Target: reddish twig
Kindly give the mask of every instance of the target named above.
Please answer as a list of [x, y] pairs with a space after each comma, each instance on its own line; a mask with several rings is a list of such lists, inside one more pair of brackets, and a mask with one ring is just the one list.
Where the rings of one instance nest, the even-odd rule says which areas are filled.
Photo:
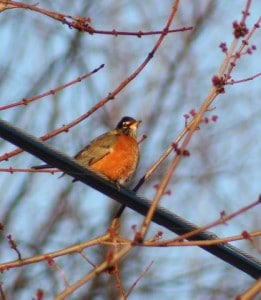
[[58, 265], [52, 257], [46, 256], [45, 258], [49, 266], [50, 266], [56, 269], [60, 274], [63, 279], [66, 286], [69, 286], [70, 285], [66, 275], [62, 268]]
[[21, 100], [4, 106], [0, 107], [0, 111], [3, 110], [18, 106], [25, 105], [27, 105], [32, 102], [40, 99], [50, 95], [54, 95], [58, 92], [76, 83], [78, 83], [94, 74], [104, 67], [104, 63], [97, 68], [88, 73], [84, 74], [84, 75], [77, 78], [72, 81], [65, 84], [61, 85], [42, 94], [29, 98], [24, 98]]
[[[152, 35], [159, 35], [186, 31], [194, 29], [192, 26], [188, 27], [185, 27], [177, 29], [169, 29], [162, 31], [154, 31], [146, 32], [140, 31], [132, 32], [118, 31], [114, 29], [110, 31], [106, 30], [97, 30], [93, 28], [90, 24], [92, 19], [88, 17], [83, 17], [73, 16], [67, 15], [53, 11], [41, 8], [36, 4], [32, 5], [13, 1], [9, 1], [5, 9], [10, 9], [10, 8], [14, 9], [15, 8], [28, 9], [35, 12], [45, 15], [53, 19], [67, 25], [70, 29], [73, 28], [83, 32], [86, 32], [92, 35], [94, 34], [111, 35], [116, 37], [120, 35], [127, 36], [135, 36], [139, 38], [143, 36]], [[2, 11], [4, 10], [3, 7]]]
[[12, 249], [16, 252], [18, 256], [18, 260], [21, 260], [22, 258], [21, 252], [19, 250], [16, 243], [13, 239], [11, 234], [9, 234], [8, 236], [7, 234], [7, 239], [11, 249]]
[[57, 172], [61, 172], [60, 170], [56, 169], [37, 169], [21, 168], [16, 168], [10, 167], [8, 168], [0, 168], [0, 172], [7, 172], [11, 174], [16, 173], [22, 172], [35, 173], [35, 172], [39, 173], [49, 173], [53, 174]]
[[195, 240], [191, 241], [183, 240], [174, 240], [154, 241], [156, 242], [150, 241], [145, 241], [140, 244], [134, 246], [151, 247], [178, 247], [207, 246], [211, 246], [220, 244], [229, 243], [237, 241], [248, 240], [251, 242], [252, 239], [256, 237], [261, 237], [261, 231], [255, 231], [253, 232], [248, 233], [248, 238], [245, 238], [245, 233], [243, 232], [239, 235], [222, 238], [214, 238], [211, 240]]
[[249, 300], [258, 299], [254, 296], [258, 296], [258, 293], [260, 296], [261, 286], [261, 277], [260, 279], [254, 282], [249, 288], [239, 295], [236, 296], [235, 300]]
[[[229, 65], [228, 66], [225, 76], [226, 81], [230, 78], [232, 71], [236, 65], [238, 58], [239, 60], [241, 56], [244, 49], [248, 44], [250, 39], [258, 28], [260, 27], [261, 19], [261, 17], [260, 16], [256, 23], [253, 27], [248, 33], [245, 38], [244, 40], [243, 38], [241, 45], [235, 55], [228, 56], [229, 60], [232, 58], [232, 59]], [[235, 46], [238, 39], [236, 37], [234, 42], [235, 44]]]
[[[234, 55], [238, 39], [239, 38], [235, 38], [231, 45], [230, 49], [229, 49], [225, 59], [219, 70], [218, 75], [214, 76], [216, 81], [213, 80], [213, 86], [210, 90], [208, 95], [202, 105], [199, 111], [191, 122], [187, 126], [185, 129], [186, 136], [179, 149], [182, 154], [185, 149], [186, 150], [189, 143], [194, 133], [199, 127], [199, 125], [203, 118], [203, 116], [210, 106], [215, 99], [218, 94], [225, 92], [223, 86], [225, 85], [227, 78], [230, 78], [230, 75], [233, 69], [231, 62], [238, 55]], [[142, 226], [141, 231], [136, 233], [136, 242], [142, 242], [145, 235], [151, 222], [154, 212], [158, 204], [173, 173], [180, 161], [182, 157], [181, 155], [177, 155], [173, 160], [162, 181], [153, 200], [153, 202], [144, 221]], [[247, 35], [245, 40], [249, 40], [253, 34], [256, 29], [259, 25], [261, 19], [260, 17], [258, 21], [253, 28]], [[245, 43], [244, 42], [236, 53], [240, 53], [244, 48]], [[172, 149], [167, 149], [166, 153], [164, 153], [164, 157], [170, 153]], [[227, 74], [224, 75], [226, 70], [228, 70]]]
[[119, 291], [120, 295], [120, 299], [127, 299], [125, 294], [121, 279], [120, 274], [118, 262], [115, 262], [113, 265], [113, 271], [116, 281], [117, 287]]
[[83, 254], [83, 249], [79, 252], [80, 254], [84, 259], [85, 260], [93, 267], [95, 268], [96, 266], [85, 254], [84, 252]]
[[134, 282], [130, 287], [126, 293], [126, 298], [128, 297], [138, 283], [145, 275], [151, 267], [154, 262], [152, 260], [150, 263], [143, 271], [140, 275]]
[[255, 201], [252, 203], [241, 208], [233, 213], [226, 215], [226, 213], [222, 212], [221, 211], [220, 217], [219, 219], [206, 225], [182, 235], [179, 236], [172, 240], [172, 242], [180, 241], [194, 236], [195, 235], [207, 230], [208, 230], [216, 226], [221, 224], [225, 224], [226, 222], [247, 211], [256, 206], [261, 204], [261, 199], [259, 195], [259, 198]]
[[[104, 106], [108, 102], [115, 99], [116, 95], [126, 87], [131, 81], [135, 79], [146, 66], [153, 57], [155, 53], [158, 49], [166, 35], [169, 28], [173, 19], [169, 18], [163, 32], [156, 43], [152, 50], [147, 56], [141, 65], [130, 75], [117, 87], [104, 98], [101, 100], [88, 111], [82, 115], [78, 118], [71, 122], [40, 137], [40, 140], [45, 141], [53, 137], [62, 132], [67, 132], [71, 128], [78, 124], [84, 120], [100, 108]], [[22, 149], [16, 149], [1, 156], [0, 157], [0, 161], [7, 160], [12, 157], [22, 152]]]
[[187, 27], [185, 27], [177, 29], [160, 31], [154, 31], [144, 32], [142, 31], [132, 32], [118, 31], [114, 29], [111, 31], [100, 30], [96, 30], [94, 29], [92, 33], [95, 34], [112, 35], [116, 37], [120, 35], [127, 36], [135, 36], [139, 38], [143, 37], [141, 36], [154, 35], [168, 34], [170, 33], [181, 32], [193, 30], [193, 27], [191, 26]]
[[231, 85], [244, 82], [248, 81], [253, 80], [258, 77], [261, 76], [261, 73], [257, 73], [257, 74], [247, 78], [239, 80], [235, 80], [231, 79], [231, 80], [226, 82], [227, 85]]

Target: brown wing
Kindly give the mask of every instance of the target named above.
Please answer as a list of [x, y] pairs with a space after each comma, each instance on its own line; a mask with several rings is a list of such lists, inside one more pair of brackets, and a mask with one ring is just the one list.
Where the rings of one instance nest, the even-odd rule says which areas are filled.
[[87, 167], [90, 166], [104, 157], [110, 153], [116, 140], [116, 136], [114, 131], [112, 131], [102, 135], [95, 139], [88, 145], [77, 154], [74, 158], [81, 164]]

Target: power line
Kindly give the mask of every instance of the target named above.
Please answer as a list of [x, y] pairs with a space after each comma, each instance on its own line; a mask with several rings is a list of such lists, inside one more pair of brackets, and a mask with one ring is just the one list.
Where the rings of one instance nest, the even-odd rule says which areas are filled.
[[[80, 165], [73, 159], [61, 152], [56, 150], [40, 141], [40, 140], [13, 126], [9, 123], [0, 119], [0, 136], [6, 140], [12, 143], [30, 153], [49, 164], [63, 171], [77, 180], [84, 183], [141, 214], [145, 216], [152, 202], [138, 195], [134, 192], [123, 187], [119, 189], [104, 178]], [[203, 249], [218, 257], [236, 268], [241, 270], [257, 280], [261, 275], [261, 263], [246, 253], [237, 248], [227, 243], [208, 246], [199, 246]], [[163, 208], [158, 207], [155, 212], [153, 219], [154, 222], [179, 235], [187, 233], [199, 228], [197, 226], [187, 221], [175, 214]], [[204, 231], [189, 238], [189, 240], [203, 240], [205, 241], [218, 239], [218, 237], [208, 232]]]

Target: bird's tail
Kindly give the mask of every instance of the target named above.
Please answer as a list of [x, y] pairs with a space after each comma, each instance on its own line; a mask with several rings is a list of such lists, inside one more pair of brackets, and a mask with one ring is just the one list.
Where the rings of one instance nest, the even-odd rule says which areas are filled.
[[42, 165], [32, 166], [31, 168], [36, 170], [45, 169], [50, 169], [54, 168], [54, 167], [48, 164], [46, 164]]

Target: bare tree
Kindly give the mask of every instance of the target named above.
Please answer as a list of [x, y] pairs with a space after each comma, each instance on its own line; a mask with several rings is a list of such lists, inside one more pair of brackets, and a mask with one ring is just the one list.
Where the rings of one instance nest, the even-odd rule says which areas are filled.
[[[260, 1], [163, 1], [151, 1], [39, 1], [37, 5], [10, 1], [0, 1], [1, 50], [0, 71], [1, 118], [24, 130], [72, 156], [92, 139], [115, 126], [122, 116], [129, 115], [143, 121], [140, 127], [141, 153], [140, 165], [130, 188], [158, 161], [162, 154], [167, 154], [138, 191], [163, 206], [203, 228], [214, 221], [210, 229], [221, 238], [220, 242], [230, 241], [256, 258], [260, 252], [260, 226], [256, 200], [260, 191], [260, 141], [258, 137], [260, 130], [260, 93], [258, 55], [259, 47]], [[250, 289], [254, 296], [256, 289], [254, 279], [198, 248], [199, 242], [190, 243], [174, 239], [176, 235], [144, 218], [131, 210], [126, 210], [121, 219], [121, 232], [113, 231], [113, 237], [107, 233], [118, 204], [102, 194], [78, 182], [72, 183], [69, 176], [58, 179], [59, 173], [43, 172], [38, 174], [29, 167], [40, 162], [36, 158], [1, 139], [0, 144], [1, 166], [0, 239], [1, 299], [62, 299], [67, 296], [71, 299], [125, 299], [129, 296], [173, 299], [173, 294], [179, 299], [232, 299]], [[74, 289], [74, 284], [85, 278], [86, 274], [91, 276]], [[132, 246], [139, 236], [142, 241], [138, 247]], [[75, 245], [70, 253], [65, 250]]]

